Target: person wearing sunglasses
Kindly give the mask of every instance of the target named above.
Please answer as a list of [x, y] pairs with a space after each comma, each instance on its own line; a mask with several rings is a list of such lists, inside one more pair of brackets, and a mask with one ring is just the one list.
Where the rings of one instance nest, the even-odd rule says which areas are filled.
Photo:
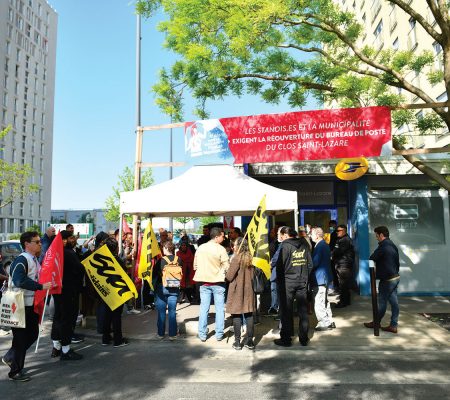
[[43, 284], [38, 283], [38, 273], [40, 266], [37, 258], [40, 254], [41, 250], [41, 241], [38, 232], [32, 231], [23, 233], [20, 238], [20, 242], [25, 251], [16, 258], [11, 265], [10, 270], [10, 274], [13, 288], [19, 288], [24, 291], [25, 314], [25, 319], [26, 323], [25, 328], [12, 328], [13, 335], [12, 346], [2, 358], [2, 362], [11, 368], [8, 374], [9, 379], [18, 382], [26, 382], [30, 380], [30, 376], [23, 374], [26, 352], [30, 346], [34, 343], [38, 336], [39, 332], [39, 315], [34, 312], [34, 295], [37, 290], [46, 290], [52, 288], [52, 282], [47, 282]]

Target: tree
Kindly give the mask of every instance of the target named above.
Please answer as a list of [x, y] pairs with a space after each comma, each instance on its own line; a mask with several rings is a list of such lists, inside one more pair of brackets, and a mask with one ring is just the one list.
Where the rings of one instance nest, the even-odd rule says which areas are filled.
[[207, 225], [211, 223], [220, 222], [220, 220], [221, 218], [217, 216], [210, 216], [206, 217], [201, 217], [200, 220], [200, 226], [199, 228], [201, 233], [204, 225]]
[[183, 224], [183, 230], [185, 230], [185, 225], [190, 222], [194, 220], [196, 218], [192, 217], [175, 217], [174, 220], [182, 224]]
[[[130, 191], [134, 191], [134, 174], [133, 169], [127, 166], [119, 176], [117, 186], [112, 188], [113, 194], [107, 198], [105, 206], [106, 208], [105, 219], [112, 222], [119, 222], [120, 218], [120, 206], [119, 208], [120, 194], [121, 192]], [[145, 188], [151, 186], [154, 181], [151, 169], [147, 169], [142, 173], [141, 180], [141, 188]]]
[[[161, 71], [159, 81], [153, 88], [157, 96], [157, 102], [163, 111], [182, 121], [182, 96], [188, 91], [199, 101], [195, 111], [200, 118], [207, 118], [206, 100], [219, 100], [228, 95], [240, 96], [246, 93], [260, 96], [266, 102], [277, 103], [284, 97], [292, 107], [303, 107], [310, 95], [321, 103], [333, 102], [342, 107], [357, 107], [371, 105], [398, 106], [407, 102], [403, 93], [411, 93], [426, 104], [434, 103], [435, 99], [414, 83], [410, 76], [425, 72], [425, 77], [432, 84], [442, 84], [448, 99], [450, 94], [450, 36], [449, 3], [443, 0], [426, 0], [434, 22], [415, 11], [407, 0], [383, 0], [401, 9], [427, 33], [442, 50], [444, 69], [435, 71], [430, 68], [435, 61], [433, 49], [420, 52], [400, 51], [390, 48], [379, 50], [370, 46], [359, 47], [359, 40], [364, 34], [364, 26], [358, 22], [352, 13], [341, 10], [336, 1], [330, 0], [162, 0], [139, 0], [137, 4], [137, 12], [149, 17], [161, 6], [168, 18], [158, 26], [166, 33], [165, 46], [182, 57], [169, 68]], [[393, 124], [398, 128], [410, 123], [423, 134], [445, 126], [450, 129], [450, 108], [437, 108], [417, 118], [411, 110], [392, 111]], [[412, 155], [403, 157], [448, 190], [450, 185], [442, 176]], [[405, 137], [400, 134], [393, 137], [394, 148], [401, 149], [405, 143]]]
[[[0, 158], [0, 209], [12, 203], [16, 199], [25, 197], [39, 190], [39, 186], [28, 182], [30, 177], [33, 175], [33, 170], [30, 165], [26, 164], [21, 165], [15, 162], [10, 163]], [[11, 128], [10, 126], [9, 126], [0, 132], [0, 139], [6, 136]]]

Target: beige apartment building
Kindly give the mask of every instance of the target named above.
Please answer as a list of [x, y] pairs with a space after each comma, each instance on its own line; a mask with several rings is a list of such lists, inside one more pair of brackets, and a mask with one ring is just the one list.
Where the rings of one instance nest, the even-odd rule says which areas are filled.
[[[356, 17], [365, 28], [364, 34], [358, 44], [362, 47], [367, 44], [378, 50], [388, 49], [401, 50], [410, 50], [417, 54], [426, 51], [432, 51], [435, 60], [432, 66], [424, 68], [420, 73], [410, 72], [406, 77], [409, 82], [423, 90], [438, 102], [443, 102], [447, 100], [447, 95], [443, 82], [433, 85], [428, 82], [427, 73], [443, 70], [443, 56], [441, 46], [408, 14], [400, 8], [389, 1], [383, 0], [336, 0], [342, 9], [354, 13]], [[450, 144], [450, 136], [447, 128], [439, 130], [432, 135], [423, 136], [414, 131], [413, 127], [405, 125], [393, 133], [402, 133], [408, 137], [408, 142], [411, 147], [441, 147]], [[409, 5], [429, 22], [432, 26], [436, 26], [436, 22], [426, 2], [422, 0], [410, 0]], [[405, 97], [408, 104], [421, 103], [421, 99], [410, 93], [398, 89], [399, 93]], [[419, 117], [430, 111], [425, 109], [416, 112]]]
[[38, 225], [43, 231], [50, 221], [51, 200], [53, 127], [57, 25], [57, 14], [45, 0], [0, 0], [0, 129], [11, 125], [12, 129], [6, 137], [0, 141], [0, 157], [8, 162], [31, 165], [34, 171], [31, 181], [40, 186], [39, 191], [28, 197], [17, 199], [14, 203], [0, 209], [0, 239], [6, 239], [9, 234], [20, 232], [33, 225]]

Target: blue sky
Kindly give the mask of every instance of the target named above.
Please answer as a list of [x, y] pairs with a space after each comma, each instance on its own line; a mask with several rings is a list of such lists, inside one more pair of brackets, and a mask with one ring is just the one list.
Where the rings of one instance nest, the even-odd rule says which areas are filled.
[[[136, 104], [135, 76], [136, 24], [133, 3], [128, 0], [47, 0], [58, 14], [58, 32], [53, 156], [52, 209], [102, 208], [125, 166], [134, 164], [135, 149]], [[156, 30], [157, 18], [142, 21], [141, 125], [157, 125], [170, 122], [169, 117], [161, 113], [155, 104], [150, 88], [156, 81], [160, 69], [171, 64], [175, 57], [162, 48], [164, 36]], [[220, 102], [209, 103], [208, 108], [214, 118], [291, 111], [287, 104], [269, 105], [253, 97], [228, 98]], [[143, 162], [158, 162], [169, 161], [169, 130], [145, 134]], [[183, 130], [178, 129], [174, 131], [173, 161], [184, 161]], [[157, 167], [153, 169], [156, 184], [169, 179], [169, 168]], [[186, 102], [185, 120], [196, 120], [191, 112], [192, 104]], [[173, 176], [177, 176], [185, 171], [184, 167], [174, 168]]]

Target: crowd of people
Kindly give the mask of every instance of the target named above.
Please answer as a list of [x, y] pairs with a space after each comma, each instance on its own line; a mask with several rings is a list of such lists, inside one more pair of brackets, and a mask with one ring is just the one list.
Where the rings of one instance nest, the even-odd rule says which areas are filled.
[[[204, 343], [208, 338], [208, 316], [213, 299], [215, 308], [215, 340], [224, 340], [225, 312], [231, 314], [234, 341], [232, 347], [236, 350], [255, 349], [254, 328], [260, 312], [259, 294], [255, 294], [253, 285], [255, 269], [246, 237], [238, 227], [231, 228], [226, 236], [222, 227], [216, 224], [204, 227], [202, 236], [194, 247], [187, 235], [183, 235], [176, 247], [170, 233], [163, 229], [158, 231], [161, 254], [155, 261], [152, 273], [152, 287], [143, 281], [142, 300], [147, 309], [157, 308], [157, 338], [164, 339], [167, 331], [170, 340], [176, 340], [178, 333], [176, 311], [178, 303], [199, 304], [198, 337]], [[314, 329], [318, 332], [336, 329], [330, 299], [334, 296], [335, 308], [350, 307], [352, 290], [356, 287], [354, 272], [355, 251], [346, 227], [330, 220], [328, 233], [321, 227], [307, 225], [296, 231], [293, 227], [276, 225], [271, 229], [269, 247], [271, 275], [266, 286], [272, 300], [266, 315], [278, 323], [280, 335], [274, 342], [277, 346], [290, 347], [296, 331], [294, 324], [294, 299], [299, 322], [297, 332], [301, 346], [308, 346], [309, 316], [313, 309], [318, 323]], [[81, 261], [105, 244], [122, 268], [133, 277], [137, 252], [133, 248], [132, 234], [124, 234], [120, 253], [118, 230], [112, 234], [102, 232], [89, 239], [80, 247], [76, 246], [77, 238], [70, 223], [61, 234], [64, 247], [64, 264], [63, 287], [61, 294], [53, 295], [54, 309], [51, 333], [52, 344], [51, 357], [59, 357], [62, 361], [79, 360], [83, 356], [71, 349], [71, 343], [81, 342], [84, 338], [74, 332], [80, 308], [80, 293], [96, 299], [97, 329], [102, 335], [101, 345], [119, 347], [128, 345], [128, 341], [122, 334], [123, 305], [112, 311], [89, 286]], [[24, 290], [26, 302], [26, 329], [12, 328], [13, 340], [10, 350], [2, 357], [2, 362], [10, 367], [9, 378], [16, 381], [28, 381], [30, 377], [22, 373], [26, 352], [38, 336], [38, 316], [33, 310], [34, 291], [50, 289], [51, 283], [38, 283], [39, 258], [41, 262], [55, 235], [55, 228], [49, 227], [41, 239], [37, 232], [25, 232], [20, 239], [24, 252], [13, 261], [9, 273], [9, 285]], [[364, 323], [368, 329], [380, 323], [386, 311], [387, 303], [391, 303], [392, 313], [390, 325], [381, 329], [396, 334], [399, 314], [397, 295], [399, 280], [399, 260], [397, 248], [389, 238], [388, 228], [382, 226], [374, 229], [379, 245], [370, 258], [376, 263], [379, 286], [379, 320]], [[133, 298], [125, 304], [127, 314], [140, 313]], [[241, 334], [245, 325], [245, 335]]]

